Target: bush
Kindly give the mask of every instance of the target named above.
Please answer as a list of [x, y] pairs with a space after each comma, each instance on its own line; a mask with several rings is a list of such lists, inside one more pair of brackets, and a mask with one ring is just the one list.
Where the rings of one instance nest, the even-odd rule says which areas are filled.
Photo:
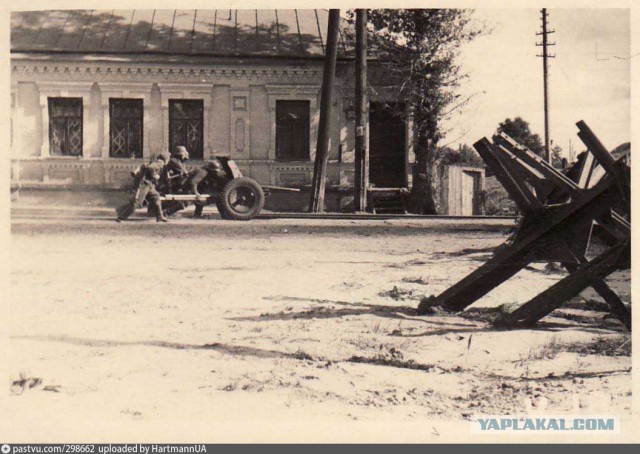
[[485, 178], [486, 191], [485, 189], [485, 214], [490, 215], [505, 215], [509, 216], [513, 215], [517, 215], [517, 207], [515, 203], [501, 184], [494, 176]]

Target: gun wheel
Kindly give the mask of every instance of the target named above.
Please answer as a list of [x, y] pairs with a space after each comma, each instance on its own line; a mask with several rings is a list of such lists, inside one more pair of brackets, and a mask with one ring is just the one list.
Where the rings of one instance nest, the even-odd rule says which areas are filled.
[[219, 197], [217, 205], [223, 219], [240, 220], [250, 220], [257, 216], [263, 207], [265, 200], [265, 195], [260, 185], [253, 179], [246, 177], [234, 179], [226, 184]]

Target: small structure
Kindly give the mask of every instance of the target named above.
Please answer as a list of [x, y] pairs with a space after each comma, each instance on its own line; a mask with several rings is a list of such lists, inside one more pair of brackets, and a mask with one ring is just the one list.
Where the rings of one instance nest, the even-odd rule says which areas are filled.
[[483, 214], [483, 196], [485, 189], [485, 169], [481, 167], [468, 166], [451, 164], [446, 166], [442, 176], [441, 191], [442, 206], [446, 208], [445, 214], [452, 216], [466, 216], [479, 215]]

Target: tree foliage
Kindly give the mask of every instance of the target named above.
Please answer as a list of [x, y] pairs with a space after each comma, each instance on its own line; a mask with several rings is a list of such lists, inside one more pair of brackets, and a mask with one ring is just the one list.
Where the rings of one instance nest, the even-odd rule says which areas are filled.
[[545, 151], [540, 136], [531, 132], [529, 123], [520, 117], [516, 117], [513, 119], [508, 118], [499, 124], [497, 131], [499, 133], [504, 132], [519, 143], [525, 146], [538, 155], [545, 158]]
[[563, 150], [560, 146], [556, 145], [551, 148], [551, 163], [553, 167], [559, 169], [563, 169], [565, 166], [565, 162], [567, 161], [563, 161]]
[[484, 167], [484, 161], [476, 151], [471, 147], [465, 144], [460, 144], [456, 150], [450, 147], [438, 147], [437, 151], [438, 157], [436, 158], [441, 165], [457, 164], [478, 167]]
[[368, 11], [370, 23], [376, 33], [370, 34], [372, 44], [388, 64], [390, 73], [394, 76], [402, 97], [412, 104], [415, 131], [416, 173], [412, 195], [412, 211], [426, 213], [435, 211], [430, 170], [439, 142], [444, 135], [441, 125], [442, 120], [465, 101], [455, 91], [464, 77], [456, 61], [461, 45], [473, 39], [482, 32], [471, 24], [471, 11], [458, 9], [377, 9]]
[[[539, 156], [546, 159], [546, 155], [545, 148], [539, 135], [531, 132], [529, 123], [520, 117], [516, 117], [513, 119], [508, 118], [499, 124], [496, 133], [504, 132], [519, 143], [525, 146], [535, 153]], [[564, 167], [563, 156], [563, 151], [560, 146], [556, 145], [551, 147], [551, 163], [553, 167], [560, 169]]]

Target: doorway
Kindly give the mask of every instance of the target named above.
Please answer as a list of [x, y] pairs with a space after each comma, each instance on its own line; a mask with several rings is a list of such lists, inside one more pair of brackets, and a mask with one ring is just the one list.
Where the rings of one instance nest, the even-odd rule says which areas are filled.
[[462, 174], [462, 186], [461, 190], [462, 198], [462, 215], [468, 216], [481, 214], [480, 191], [481, 193], [481, 174], [476, 171], [468, 171], [464, 170]]
[[398, 188], [406, 186], [406, 129], [405, 104], [398, 102], [371, 102], [369, 116], [369, 148], [370, 152], [369, 175], [370, 184], [375, 187]]

